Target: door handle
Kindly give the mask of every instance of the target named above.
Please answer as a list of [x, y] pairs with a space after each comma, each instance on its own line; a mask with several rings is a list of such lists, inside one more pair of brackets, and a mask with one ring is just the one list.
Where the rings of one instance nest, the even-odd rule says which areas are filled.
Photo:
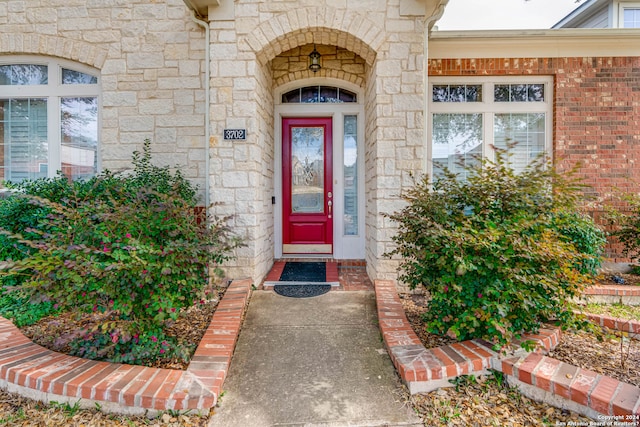
[[330, 199], [327, 203], [328, 205], [328, 212], [329, 218], [331, 218], [332, 212], [332, 204], [333, 204], [331, 200]]

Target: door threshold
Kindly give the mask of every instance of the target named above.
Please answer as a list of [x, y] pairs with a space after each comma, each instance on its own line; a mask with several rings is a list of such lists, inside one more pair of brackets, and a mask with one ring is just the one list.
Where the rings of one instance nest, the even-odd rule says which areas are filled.
[[333, 253], [333, 248], [332, 244], [283, 244], [283, 254], [289, 255], [292, 254], [320, 255], [329, 255]]
[[[328, 283], [334, 286], [340, 286], [337, 260], [330, 259], [330, 260], [315, 258], [286, 258], [275, 260], [274, 264], [263, 282], [263, 286], [274, 286], [270, 283], [283, 283], [280, 279], [284, 270], [285, 266], [287, 262], [326, 262], [326, 269], [325, 282], [314, 282], [317, 283]], [[309, 281], [304, 281], [306, 285]]]

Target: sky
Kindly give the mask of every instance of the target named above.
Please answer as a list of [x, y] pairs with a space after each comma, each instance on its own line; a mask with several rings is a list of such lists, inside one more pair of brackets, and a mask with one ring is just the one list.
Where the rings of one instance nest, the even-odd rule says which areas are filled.
[[548, 29], [574, 9], [580, 5], [574, 0], [450, 0], [443, 16], [436, 24], [439, 30], [479, 30], [502, 29]]

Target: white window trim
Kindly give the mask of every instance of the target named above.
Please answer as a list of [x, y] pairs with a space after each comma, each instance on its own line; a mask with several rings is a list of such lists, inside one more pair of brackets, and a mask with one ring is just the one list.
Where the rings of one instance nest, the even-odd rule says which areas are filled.
[[[80, 63], [58, 58], [29, 55], [8, 55], [0, 57], [0, 65], [27, 64], [46, 65], [48, 69], [48, 83], [44, 85], [1, 85], [0, 99], [33, 98], [47, 98], [47, 136], [49, 144], [49, 158], [48, 177], [53, 178], [61, 169], [61, 125], [60, 120], [61, 98], [76, 97], [96, 97], [98, 104], [97, 171], [101, 170], [100, 138], [102, 97], [100, 71]], [[62, 68], [82, 72], [99, 78], [97, 84], [62, 84]]]
[[[545, 113], [545, 152], [552, 158], [553, 112], [553, 78], [549, 76], [535, 76], [523, 75], [521, 76], [484, 76], [480, 77], [472, 76], [437, 76], [429, 77], [428, 106], [429, 114], [427, 136], [427, 173], [429, 177], [433, 176], [432, 152], [433, 128], [433, 115], [442, 113], [457, 114], [479, 113], [483, 114], [483, 139], [482, 154], [484, 159], [495, 160], [494, 151], [489, 146], [494, 140], [494, 115], [502, 113]], [[493, 89], [494, 84], [544, 84], [545, 98], [543, 102], [494, 102]], [[443, 85], [446, 84], [482, 84], [482, 102], [434, 102], [432, 95], [434, 85]]]
[[[313, 78], [305, 80], [299, 80], [287, 83], [274, 90], [274, 195], [277, 199], [274, 208], [274, 247], [275, 258], [282, 258], [282, 234], [283, 230], [282, 205], [283, 194], [282, 177], [282, 117], [332, 117], [333, 137], [333, 198], [334, 202], [333, 247], [333, 258], [338, 259], [365, 259], [365, 184], [364, 175], [365, 171], [364, 132], [365, 121], [363, 99], [363, 90], [358, 86], [343, 80], [328, 78]], [[358, 179], [358, 213], [359, 217], [358, 236], [345, 236], [343, 232], [344, 196], [343, 146], [344, 133], [343, 124], [345, 115], [357, 115]], [[358, 103], [281, 103], [282, 94], [299, 87], [315, 86], [315, 85], [336, 86], [356, 93]]]
[[624, 28], [624, 14], [625, 10], [630, 9], [640, 9], [640, 2], [616, 1], [614, 1], [614, 9], [618, 12], [613, 14], [613, 28]]

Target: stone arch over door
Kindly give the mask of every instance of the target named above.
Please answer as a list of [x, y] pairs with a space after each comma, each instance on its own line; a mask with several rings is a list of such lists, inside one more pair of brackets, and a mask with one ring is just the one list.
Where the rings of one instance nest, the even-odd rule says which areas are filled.
[[[240, 50], [247, 49], [249, 54], [255, 55], [255, 75], [257, 82], [256, 98], [258, 102], [255, 126], [261, 136], [265, 135], [263, 149], [276, 154], [274, 127], [274, 89], [287, 83], [312, 79], [318, 80], [323, 78], [342, 81], [357, 85], [362, 88], [363, 102], [366, 110], [376, 111], [375, 68], [376, 58], [385, 41], [385, 36], [380, 26], [376, 25], [365, 16], [351, 11], [340, 11], [327, 7], [307, 7], [282, 14], [263, 22], [243, 40], [239, 40], [238, 46]], [[314, 45], [325, 47], [334, 47], [343, 53], [352, 54], [361, 66], [361, 72], [353, 72], [325, 67], [315, 73], [305, 68], [278, 78], [274, 77], [273, 62], [283, 54], [297, 48], [302, 50]], [[276, 228], [274, 223], [270, 223], [270, 239], [256, 239], [256, 246], [268, 240], [268, 244], [256, 249], [258, 253], [274, 253]], [[271, 159], [272, 169], [263, 174], [264, 183], [270, 187], [263, 197], [275, 195], [274, 178], [278, 171], [273, 170], [274, 163]], [[364, 119], [367, 124], [364, 140], [368, 144], [375, 145], [375, 123]], [[364, 168], [375, 170], [372, 163]]]
[[307, 7], [294, 9], [286, 13], [274, 17], [260, 24], [246, 39], [246, 49], [255, 52], [258, 63], [265, 65], [279, 54], [283, 52], [302, 45], [313, 43], [338, 46], [349, 50], [364, 58], [368, 65], [373, 65], [375, 58], [385, 39], [384, 31], [380, 27], [363, 15], [353, 11], [338, 10], [330, 7]]
[[[422, 116], [424, 99], [422, 65], [423, 43], [423, 21], [420, 17], [400, 15], [399, 6], [388, 2], [372, 2], [369, 9], [358, 10], [325, 6], [309, 6], [278, 12], [265, 6], [262, 14], [254, 12], [261, 7], [236, 9], [236, 21], [242, 25], [234, 33], [237, 38], [231, 41], [221, 24], [219, 32], [230, 41], [212, 46], [212, 63], [220, 75], [211, 78], [217, 99], [211, 107], [216, 113], [212, 120], [213, 133], [225, 128], [247, 128], [247, 141], [230, 143], [222, 141], [211, 150], [214, 169], [219, 165], [224, 174], [212, 174], [213, 189], [212, 200], [228, 203], [218, 211], [223, 214], [235, 212], [235, 225], [248, 242], [247, 246], [238, 250], [236, 263], [227, 270], [231, 277], [251, 277], [258, 282], [266, 275], [275, 258], [274, 183], [275, 179], [274, 88], [286, 82], [274, 79], [272, 61], [281, 54], [295, 48], [312, 45], [336, 46], [354, 53], [364, 60], [365, 68], [360, 85], [363, 89], [364, 123], [365, 250], [368, 272], [371, 278], [397, 278], [396, 263], [383, 255], [393, 247], [391, 225], [383, 219], [382, 214], [392, 212], [403, 204], [399, 194], [413, 182], [414, 173], [423, 169], [424, 149]], [[342, 78], [303, 70], [286, 77], [287, 83], [313, 78]], [[376, 10], [368, 15], [365, 10]]]

